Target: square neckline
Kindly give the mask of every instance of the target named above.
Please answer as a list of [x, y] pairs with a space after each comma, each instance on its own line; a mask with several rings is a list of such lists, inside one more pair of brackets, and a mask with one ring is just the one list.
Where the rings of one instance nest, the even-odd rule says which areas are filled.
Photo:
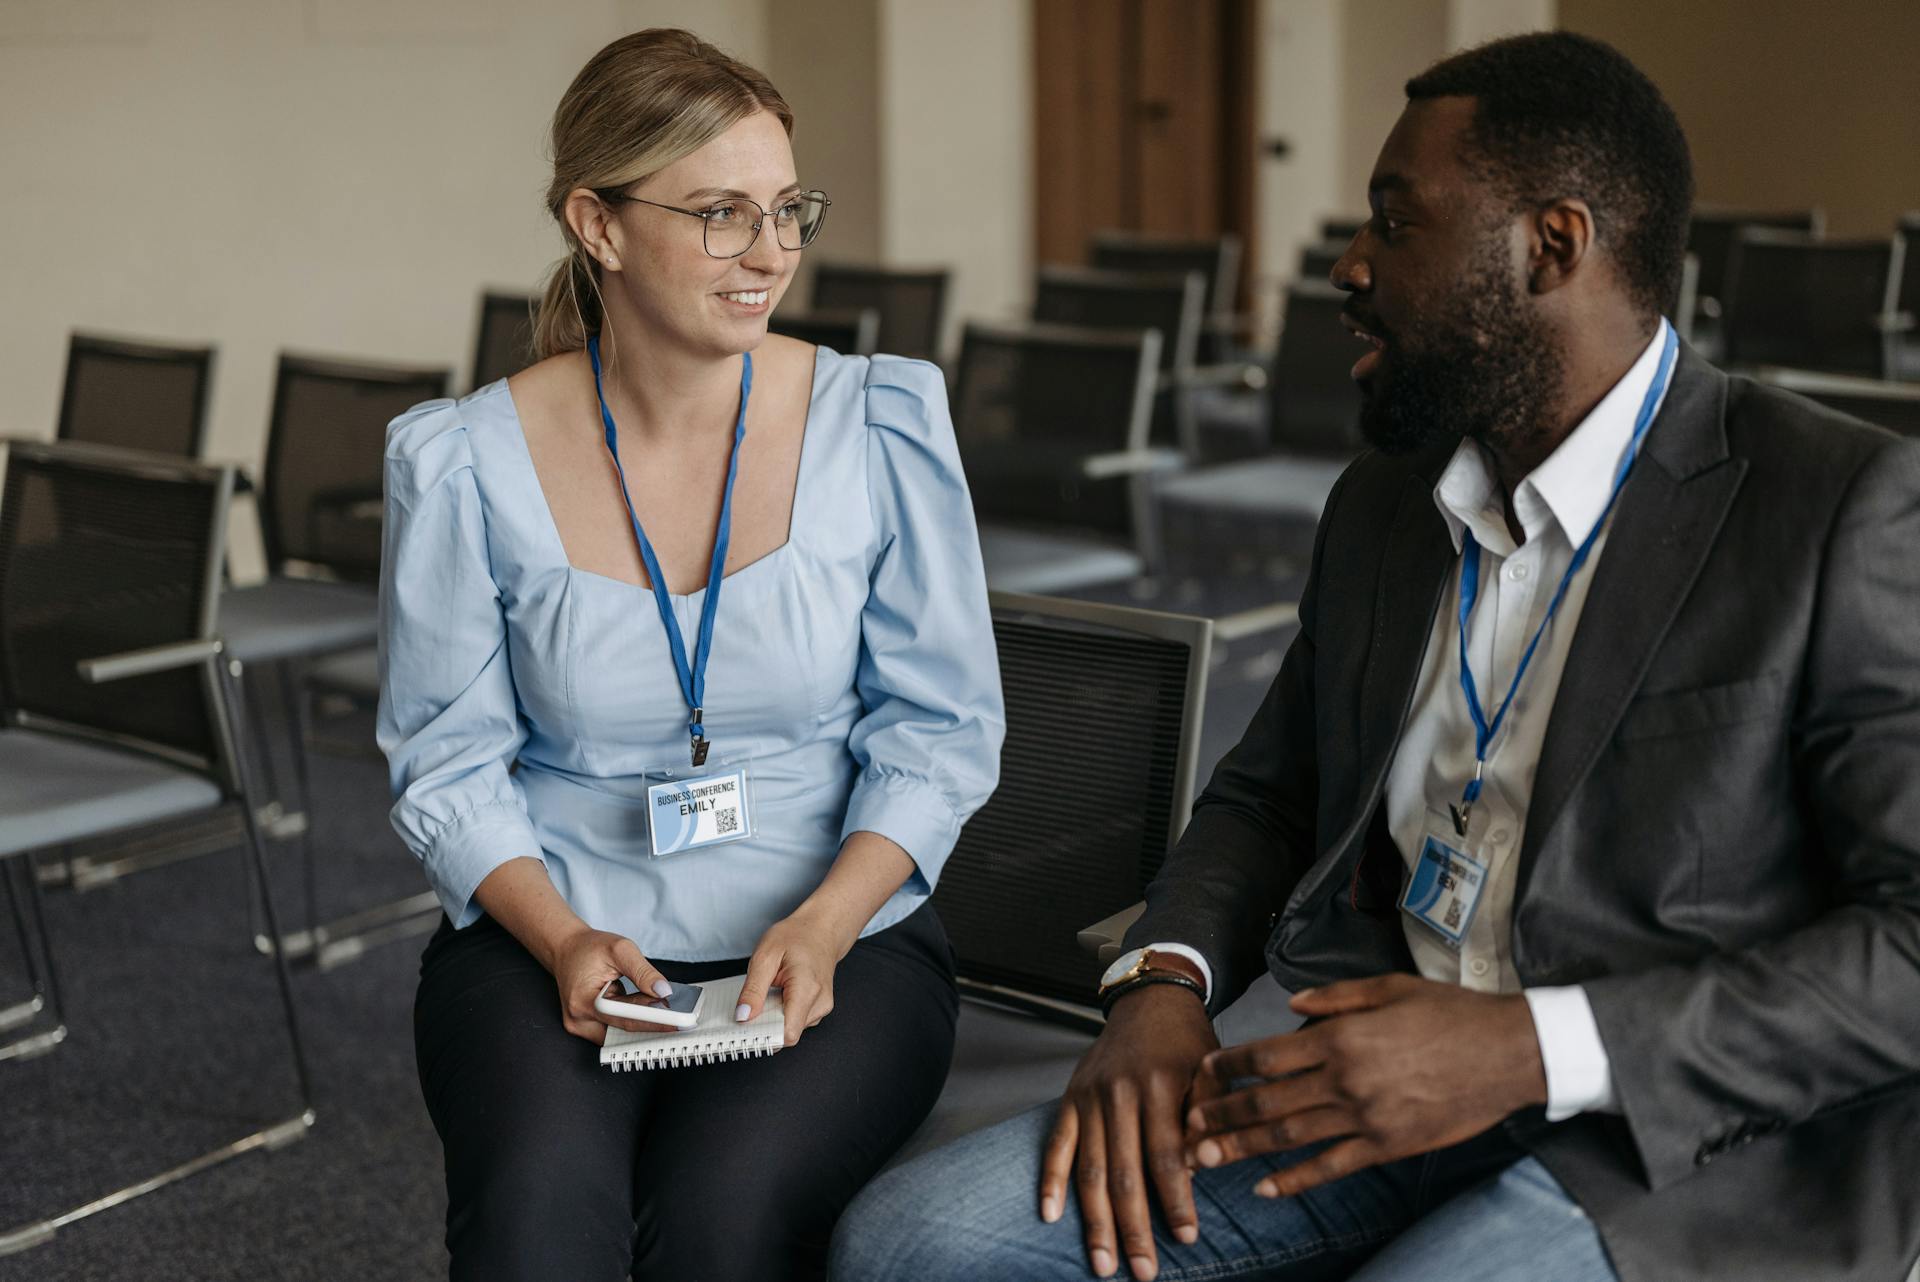
[[[536, 465], [532, 459], [523, 424], [507, 378], [501, 378], [497, 384], [526, 467], [525, 471], [543, 516], [544, 531], [562, 570], [569, 576], [590, 579], [652, 596], [654, 588], [648, 583], [630, 582], [577, 566], [569, 559]], [[721, 582], [727, 584], [761, 566], [785, 558], [796, 541], [811, 450], [814, 414], [821, 388], [820, 367], [830, 348], [815, 344], [815, 353], [796, 469], [786, 537], [781, 544], [723, 576]], [[689, 593], [667, 592], [670, 600], [686, 602], [704, 597], [709, 588], [705, 584]]]

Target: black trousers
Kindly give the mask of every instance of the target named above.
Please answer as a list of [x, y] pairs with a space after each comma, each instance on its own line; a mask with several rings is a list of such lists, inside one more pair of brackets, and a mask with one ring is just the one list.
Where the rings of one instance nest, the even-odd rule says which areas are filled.
[[[901, 923], [858, 942], [835, 972], [833, 1012], [792, 1046], [768, 1058], [669, 1070], [617, 1073], [599, 1066], [596, 1047], [562, 1029], [554, 979], [505, 929], [487, 917], [459, 932], [444, 921], [423, 954], [415, 1011], [416, 1054], [425, 1101], [444, 1147], [448, 1201], [447, 1241], [453, 1279], [658, 1279], [679, 1282], [805, 1279], [824, 1276], [826, 1249], [838, 1214], [930, 1112], [950, 1067], [957, 1010], [953, 953], [936, 913], [926, 905]], [[743, 972], [745, 960], [697, 964], [651, 959], [671, 980], [696, 983]]]

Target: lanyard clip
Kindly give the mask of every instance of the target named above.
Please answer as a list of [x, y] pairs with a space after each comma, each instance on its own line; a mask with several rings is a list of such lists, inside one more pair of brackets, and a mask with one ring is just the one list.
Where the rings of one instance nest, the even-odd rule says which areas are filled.
[[1473, 778], [1466, 787], [1462, 801], [1457, 805], [1449, 804], [1449, 810], [1457, 836], [1463, 838], [1467, 836], [1470, 817], [1474, 806], [1482, 789], [1484, 769], [1484, 758], [1477, 758]]
[[710, 743], [704, 735], [704, 709], [695, 706], [691, 713], [689, 724], [691, 747], [691, 763], [694, 768], [704, 767], [710, 748]]

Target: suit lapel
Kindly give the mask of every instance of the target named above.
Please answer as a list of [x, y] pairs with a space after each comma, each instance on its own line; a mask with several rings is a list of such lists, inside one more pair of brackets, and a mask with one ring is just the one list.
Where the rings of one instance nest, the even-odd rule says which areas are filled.
[[[1356, 791], [1348, 827], [1322, 841], [1314, 867], [1297, 883], [1290, 899], [1290, 914], [1334, 883], [1341, 883], [1350, 875], [1383, 783], [1420, 668], [1436, 608], [1453, 558], [1452, 544], [1431, 495], [1435, 479], [1452, 452], [1452, 445], [1413, 459], [1391, 511], [1376, 573], [1370, 635], [1359, 685]], [[1322, 595], [1323, 614], [1337, 595], [1351, 592], [1358, 582], [1349, 581], [1329, 587]]]
[[1685, 347], [1671, 389], [1618, 503], [1569, 654], [1544, 740], [1528, 811], [1515, 895], [1523, 895], [1533, 857], [1542, 848], [1568, 798], [1583, 781], [1641, 683], [1654, 654], [1703, 567], [1744, 475], [1746, 462], [1728, 458], [1724, 427], [1727, 378]]

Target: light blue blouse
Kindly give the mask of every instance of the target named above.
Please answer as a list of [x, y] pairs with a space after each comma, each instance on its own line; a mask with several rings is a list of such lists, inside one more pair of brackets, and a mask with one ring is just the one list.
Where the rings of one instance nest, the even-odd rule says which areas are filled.
[[[590, 926], [631, 936], [649, 956], [694, 961], [742, 957], [822, 881], [848, 833], [872, 830], [905, 848], [917, 870], [870, 921], [866, 934], [897, 923], [928, 897], [964, 823], [996, 784], [1004, 714], [977, 535], [938, 369], [918, 360], [846, 357], [819, 350], [787, 544], [725, 578], [708, 665], [705, 724], [716, 757], [750, 755], [755, 833], [746, 840], [654, 858], [647, 837], [643, 770], [687, 762], [687, 711], [651, 590], [569, 566], [504, 380], [461, 399], [427, 401], [388, 428], [380, 645], [381, 693], [377, 733], [397, 800], [390, 815], [457, 927], [480, 917], [473, 891], [495, 866], [521, 855], [542, 859], [557, 890]], [[694, 637], [705, 589], [671, 598], [684, 634]]]

